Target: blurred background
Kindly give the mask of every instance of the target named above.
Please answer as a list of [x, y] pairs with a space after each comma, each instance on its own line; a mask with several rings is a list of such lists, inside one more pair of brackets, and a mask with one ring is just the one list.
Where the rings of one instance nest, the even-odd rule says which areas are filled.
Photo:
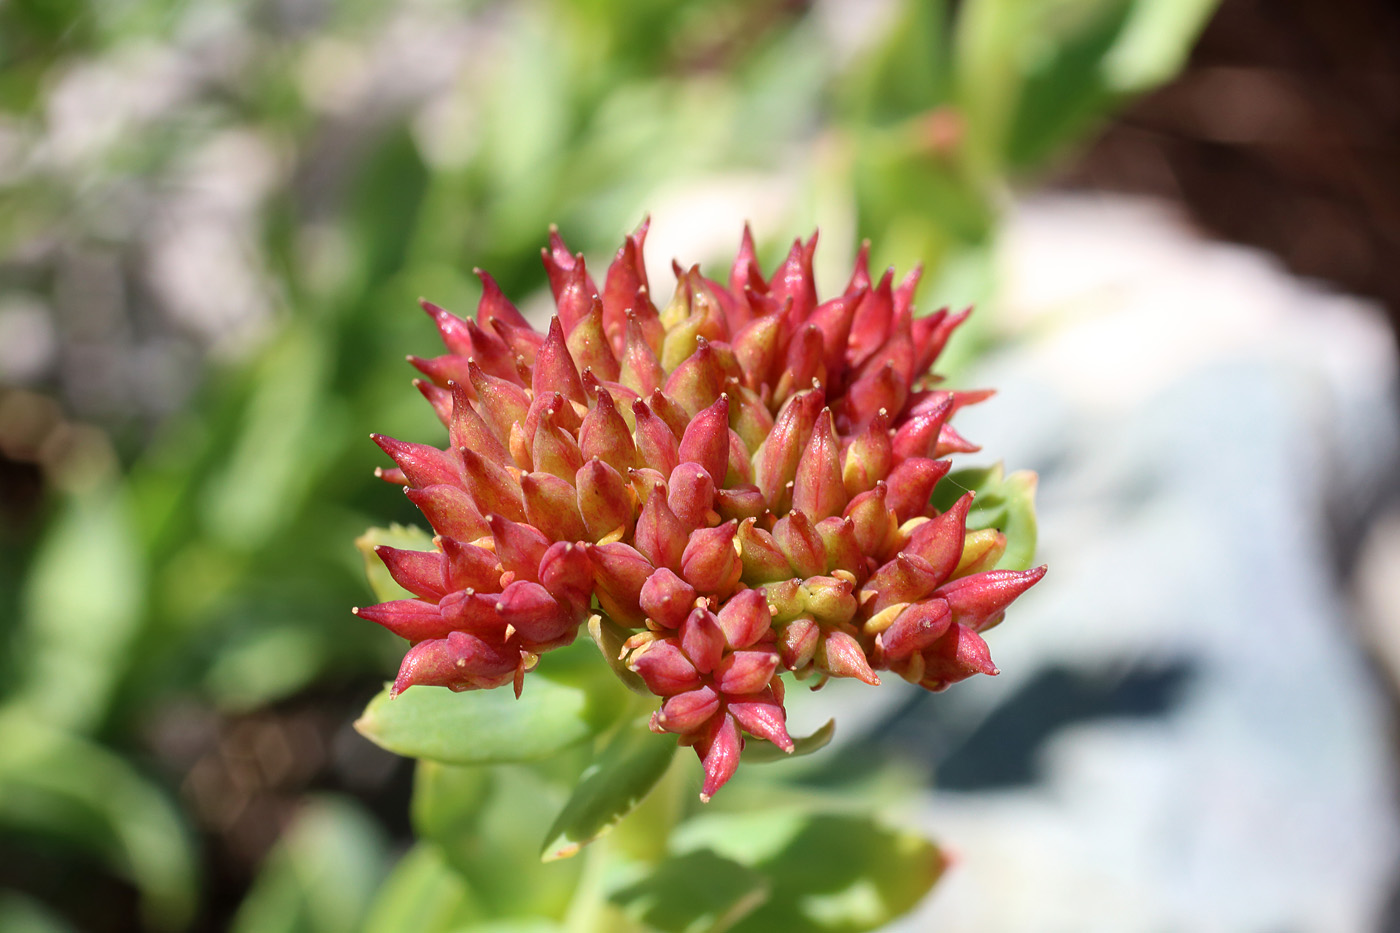
[[371, 430], [426, 441], [439, 430], [402, 357], [437, 345], [420, 294], [462, 314], [475, 307], [479, 265], [528, 310], [548, 305], [539, 251], [552, 222], [597, 268], [648, 213], [653, 290], [665, 294], [670, 260], [727, 263], [748, 219], [770, 269], [793, 238], [819, 225], [818, 278], [839, 288], [864, 237], [878, 265], [927, 265], [919, 307], [978, 304], [944, 366], [956, 383], [1002, 389], [961, 426], [994, 459], [1041, 472], [1042, 553], [1052, 573], [991, 642], [1004, 675], [929, 698], [893, 684], [864, 706], [848, 743], [904, 760], [926, 778], [920, 821], [961, 860], [906, 928], [981, 931], [1400, 931], [1395, 685], [1400, 682], [1400, 518], [1394, 323], [1400, 319], [1400, 11], [1384, 0], [671, 0], [256, 0], [0, 0], [0, 792], [0, 930], [363, 930], [374, 889], [406, 845], [411, 766], [361, 740], [349, 725], [397, 664], [396, 640], [348, 614], [368, 593], [353, 539], [369, 525], [416, 519], [404, 497], [375, 479]]

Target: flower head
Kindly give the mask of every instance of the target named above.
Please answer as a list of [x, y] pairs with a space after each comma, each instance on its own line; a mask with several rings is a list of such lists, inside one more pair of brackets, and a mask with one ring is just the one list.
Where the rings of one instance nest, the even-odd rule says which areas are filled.
[[662, 310], [652, 303], [642, 255], [647, 225], [625, 240], [600, 287], [555, 231], [543, 256], [558, 311], [543, 334], [533, 329], [485, 272], [476, 320], [464, 320], [426, 301], [448, 353], [431, 359], [409, 358], [427, 378], [416, 383], [447, 429], [447, 448], [374, 437], [397, 466], [380, 474], [403, 487], [437, 532], [435, 552], [378, 551], [393, 578], [415, 597], [356, 610], [411, 642], [393, 691], [424, 683], [463, 690], [520, 684], [542, 652], [568, 643], [595, 610], [633, 631], [622, 658], [661, 701], [651, 726], [695, 748], [704, 765], [706, 799], [731, 777], [747, 734], [791, 751], [780, 675], [854, 678], [876, 685], [883, 669], [935, 691], [976, 673], [997, 673], [981, 636], [1044, 571], [992, 570], [1007, 543], [996, 530], [967, 531], [970, 494], [940, 514], [929, 503], [952, 454], [978, 450], [948, 423], [958, 410], [991, 394], [944, 390], [928, 371], [967, 312], [913, 316], [917, 270], [895, 286], [892, 271], [873, 282], [864, 248], [842, 294], [820, 301], [811, 268], [817, 237], [797, 242], [770, 279], [763, 278], [747, 228], [726, 285], [678, 265], [676, 293]]

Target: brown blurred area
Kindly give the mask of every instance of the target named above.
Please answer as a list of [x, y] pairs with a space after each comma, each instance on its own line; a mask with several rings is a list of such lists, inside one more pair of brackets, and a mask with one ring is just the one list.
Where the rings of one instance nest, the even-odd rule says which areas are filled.
[[1211, 235], [1262, 248], [1278, 256], [1294, 274], [1326, 280], [1343, 290], [1381, 300], [1393, 326], [1400, 328], [1400, 5], [1390, 0], [1226, 0], [1205, 30], [1182, 76], [1132, 105], [1055, 180], [1067, 187], [1153, 195], [1182, 203], [1192, 219]]

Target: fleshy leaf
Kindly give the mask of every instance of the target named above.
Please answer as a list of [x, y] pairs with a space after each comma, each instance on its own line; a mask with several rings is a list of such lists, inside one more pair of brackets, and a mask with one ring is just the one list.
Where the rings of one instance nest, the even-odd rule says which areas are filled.
[[382, 879], [388, 844], [378, 824], [356, 804], [345, 798], [321, 797], [305, 805], [294, 822], [268, 856], [231, 925], [232, 933], [292, 933], [310, 928], [327, 933], [354, 933], [360, 929], [371, 895]]
[[679, 829], [673, 845], [680, 850], [714, 853], [747, 866], [767, 879], [771, 892], [769, 899], [734, 927], [735, 933], [755, 933], [777, 929], [798, 933], [855, 933], [879, 928], [912, 909], [936, 883], [947, 864], [936, 845], [915, 834], [893, 829], [859, 814], [814, 813], [793, 809], [707, 815], [692, 819]]
[[464, 877], [447, 863], [440, 849], [431, 843], [419, 843], [404, 855], [380, 888], [369, 910], [364, 927], [364, 933], [448, 933], [465, 927], [481, 915]]
[[[645, 878], [613, 893], [610, 899], [628, 915], [662, 933], [721, 933], [752, 913], [768, 897], [768, 885], [762, 876], [734, 860], [722, 857], [707, 849], [666, 858]], [[786, 929], [780, 925], [770, 929]]]
[[425, 551], [434, 549], [431, 536], [417, 526], [406, 526], [395, 523], [387, 528], [375, 527], [369, 529], [355, 541], [356, 547], [362, 554], [370, 587], [378, 601], [383, 602], [407, 598], [413, 598], [415, 594], [410, 593], [393, 580], [383, 562], [375, 553], [375, 547], [382, 545], [407, 550]]
[[939, 511], [947, 510], [967, 490], [976, 494], [967, 521], [968, 530], [995, 528], [1007, 537], [1007, 549], [996, 565], [997, 569], [1026, 570], [1033, 565], [1037, 540], [1037, 527], [1034, 501], [1038, 478], [1034, 472], [1025, 470], [1005, 475], [1002, 464], [998, 463], [990, 467], [962, 469], [951, 472], [939, 482], [933, 493], [932, 502]]
[[791, 754], [785, 753], [777, 746], [769, 742], [747, 742], [742, 753], [742, 761], [756, 763], [777, 761], [800, 757], [814, 753], [829, 744], [835, 733], [835, 722], [832, 718], [808, 736], [794, 739], [795, 749]]
[[573, 856], [585, 845], [608, 832], [640, 803], [664, 775], [678, 748], [673, 740], [652, 733], [641, 720], [623, 727], [583, 774], [574, 792], [548, 832], [541, 854], [543, 862]]

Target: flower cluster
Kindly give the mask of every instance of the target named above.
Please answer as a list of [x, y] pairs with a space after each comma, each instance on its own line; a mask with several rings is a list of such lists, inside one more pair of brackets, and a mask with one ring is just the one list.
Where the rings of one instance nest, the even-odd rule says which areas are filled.
[[355, 610], [412, 642], [392, 690], [423, 684], [466, 690], [520, 683], [542, 652], [569, 643], [594, 612], [631, 631], [621, 658], [661, 700], [651, 727], [696, 748], [706, 775], [702, 797], [710, 797], [734, 772], [746, 733], [790, 751], [780, 675], [856, 678], [874, 685], [883, 669], [934, 691], [977, 673], [996, 673], [981, 633], [999, 621], [1008, 605], [1044, 572], [993, 570], [1007, 543], [996, 530], [967, 531], [970, 493], [940, 515], [929, 505], [934, 486], [949, 470], [948, 454], [977, 450], [948, 424], [957, 410], [991, 394], [942, 390], [929, 370], [966, 312], [913, 316], [917, 270], [895, 286], [892, 271], [873, 282], [863, 248], [843, 294], [820, 302], [811, 267], [817, 237], [797, 242], [770, 280], [764, 280], [747, 228], [726, 285], [678, 266], [675, 296], [660, 312], [652, 302], [643, 261], [646, 224], [624, 242], [600, 287], [555, 231], [543, 256], [557, 308], [545, 334], [533, 329], [487, 274], [476, 320], [464, 320], [426, 301], [448, 353], [411, 362], [428, 378], [415, 383], [448, 429], [447, 448], [374, 437], [397, 466], [380, 474], [402, 485], [436, 531], [434, 552], [378, 549], [393, 578], [416, 597]]

